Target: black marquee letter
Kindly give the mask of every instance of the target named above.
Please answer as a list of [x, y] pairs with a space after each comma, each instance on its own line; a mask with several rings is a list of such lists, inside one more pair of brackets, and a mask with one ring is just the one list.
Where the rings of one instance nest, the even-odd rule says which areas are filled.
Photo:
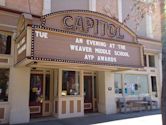
[[98, 29], [100, 33], [101, 36], [105, 36], [106, 34], [105, 35], [106, 31], [107, 22], [103, 21], [104, 20], [99, 20], [99, 27], [97, 27], [101, 29]]
[[68, 21], [73, 21], [73, 18], [70, 16], [65, 16], [63, 19], [63, 23], [65, 28], [68, 29], [74, 29], [72, 24], [70, 24], [72, 23]]
[[108, 24], [108, 26], [107, 33], [109, 37], [115, 37], [117, 33], [117, 28], [112, 24]]
[[96, 19], [94, 21], [94, 34], [97, 35], [99, 34], [99, 21], [100, 20]]
[[85, 32], [88, 33], [90, 28], [93, 28], [94, 24], [94, 20], [93, 19], [89, 17], [85, 17]]
[[83, 33], [84, 29], [83, 22], [83, 18], [79, 16], [77, 18], [76, 16], [75, 26], [75, 30], [82, 31]]
[[122, 35], [120, 31], [121, 31], [120, 28], [121, 27], [117, 28], [117, 38], [122, 39], [124, 39], [124, 35]]

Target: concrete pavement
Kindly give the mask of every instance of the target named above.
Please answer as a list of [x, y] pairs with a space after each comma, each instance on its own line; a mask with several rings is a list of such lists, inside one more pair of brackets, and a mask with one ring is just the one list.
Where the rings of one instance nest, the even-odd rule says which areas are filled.
[[89, 114], [84, 117], [71, 118], [63, 119], [57, 119], [49, 118], [37, 120], [32, 120], [30, 123], [26, 124], [21, 124], [24, 125], [109, 125], [107, 124], [114, 125], [119, 125], [123, 124], [128, 125], [162, 125], [161, 119], [161, 115], [159, 110], [154, 110], [152, 111], [143, 111], [139, 112], [125, 113], [112, 114], [108, 115], [102, 114], [96, 113], [98, 114]]

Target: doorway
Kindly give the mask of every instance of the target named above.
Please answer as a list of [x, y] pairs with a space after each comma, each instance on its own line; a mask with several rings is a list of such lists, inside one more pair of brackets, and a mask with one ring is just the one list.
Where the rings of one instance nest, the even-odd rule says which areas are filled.
[[30, 79], [30, 98], [29, 105], [31, 109], [32, 114], [30, 114], [34, 117], [37, 117], [42, 115], [42, 103], [43, 87], [43, 74], [31, 74]]
[[97, 103], [96, 88], [96, 77], [95, 73], [87, 73], [85, 74], [84, 72], [84, 112], [87, 113], [97, 112]]
[[29, 98], [30, 116], [32, 118], [44, 116], [49, 116], [53, 114], [52, 105], [53, 107], [53, 75], [53, 71], [51, 70], [41, 70], [33, 69], [32, 71], [31, 69], [30, 82], [30, 94]]

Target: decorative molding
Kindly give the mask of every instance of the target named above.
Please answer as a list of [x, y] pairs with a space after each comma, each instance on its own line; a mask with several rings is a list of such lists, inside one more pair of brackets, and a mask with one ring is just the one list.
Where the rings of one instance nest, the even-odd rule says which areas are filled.
[[50, 103], [45, 103], [45, 112], [48, 113], [50, 112]]
[[161, 40], [158, 40], [146, 37], [142, 36], [137, 36], [138, 41], [142, 40], [146, 40], [146, 42], [150, 42], [162, 44]]
[[[0, 10], [10, 12], [16, 14], [18, 14], [18, 16], [23, 13], [27, 13], [28, 12], [23, 12], [18, 10], [5, 7], [1, 6], [0, 5]], [[32, 14], [32, 16], [36, 18], [40, 18], [40, 16], [38, 15]]]
[[62, 114], [66, 114], [66, 101], [62, 101]]
[[54, 103], [54, 113], [57, 114], [58, 112], [58, 103], [57, 99]]
[[77, 112], [81, 112], [81, 100], [77, 100]]
[[70, 100], [70, 113], [74, 113], [74, 100]]

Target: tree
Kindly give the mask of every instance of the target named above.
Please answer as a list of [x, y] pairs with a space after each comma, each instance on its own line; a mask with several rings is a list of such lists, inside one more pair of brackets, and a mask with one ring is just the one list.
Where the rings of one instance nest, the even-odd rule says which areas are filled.
[[[122, 22], [124, 25], [128, 25], [128, 24], [132, 23], [132, 27], [128, 26], [130, 27], [134, 32], [138, 32], [141, 28], [141, 26], [144, 22], [146, 18], [146, 15], [153, 16], [155, 15], [153, 15], [156, 10], [156, 4], [157, 4], [161, 1], [159, 0], [128, 0], [124, 2], [130, 2], [131, 6], [130, 5], [129, 12], [126, 14], [122, 16], [124, 16]], [[116, 5], [114, 4], [113, 4], [115, 0], [107, 0], [106, 4], [104, 5], [102, 11], [103, 9], [104, 14], [105, 14], [117, 20], [118, 20], [117, 13], [116, 9], [111, 9]], [[155, 31], [157, 30], [155, 29], [157, 29], [159, 25], [155, 24], [154, 26], [153, 24], [152, 30]]]
[[161, 0], [161, 14], [162, 20], [161, 18], [162, 30], [162, 63], [163, 71], [162, 69], [163, 73], [162, 88], [161, 104], [161, 109], [162, 117], [163, 125], [166, 125], [166, 76], [165, 78], [166, 74], [166, 0]]

